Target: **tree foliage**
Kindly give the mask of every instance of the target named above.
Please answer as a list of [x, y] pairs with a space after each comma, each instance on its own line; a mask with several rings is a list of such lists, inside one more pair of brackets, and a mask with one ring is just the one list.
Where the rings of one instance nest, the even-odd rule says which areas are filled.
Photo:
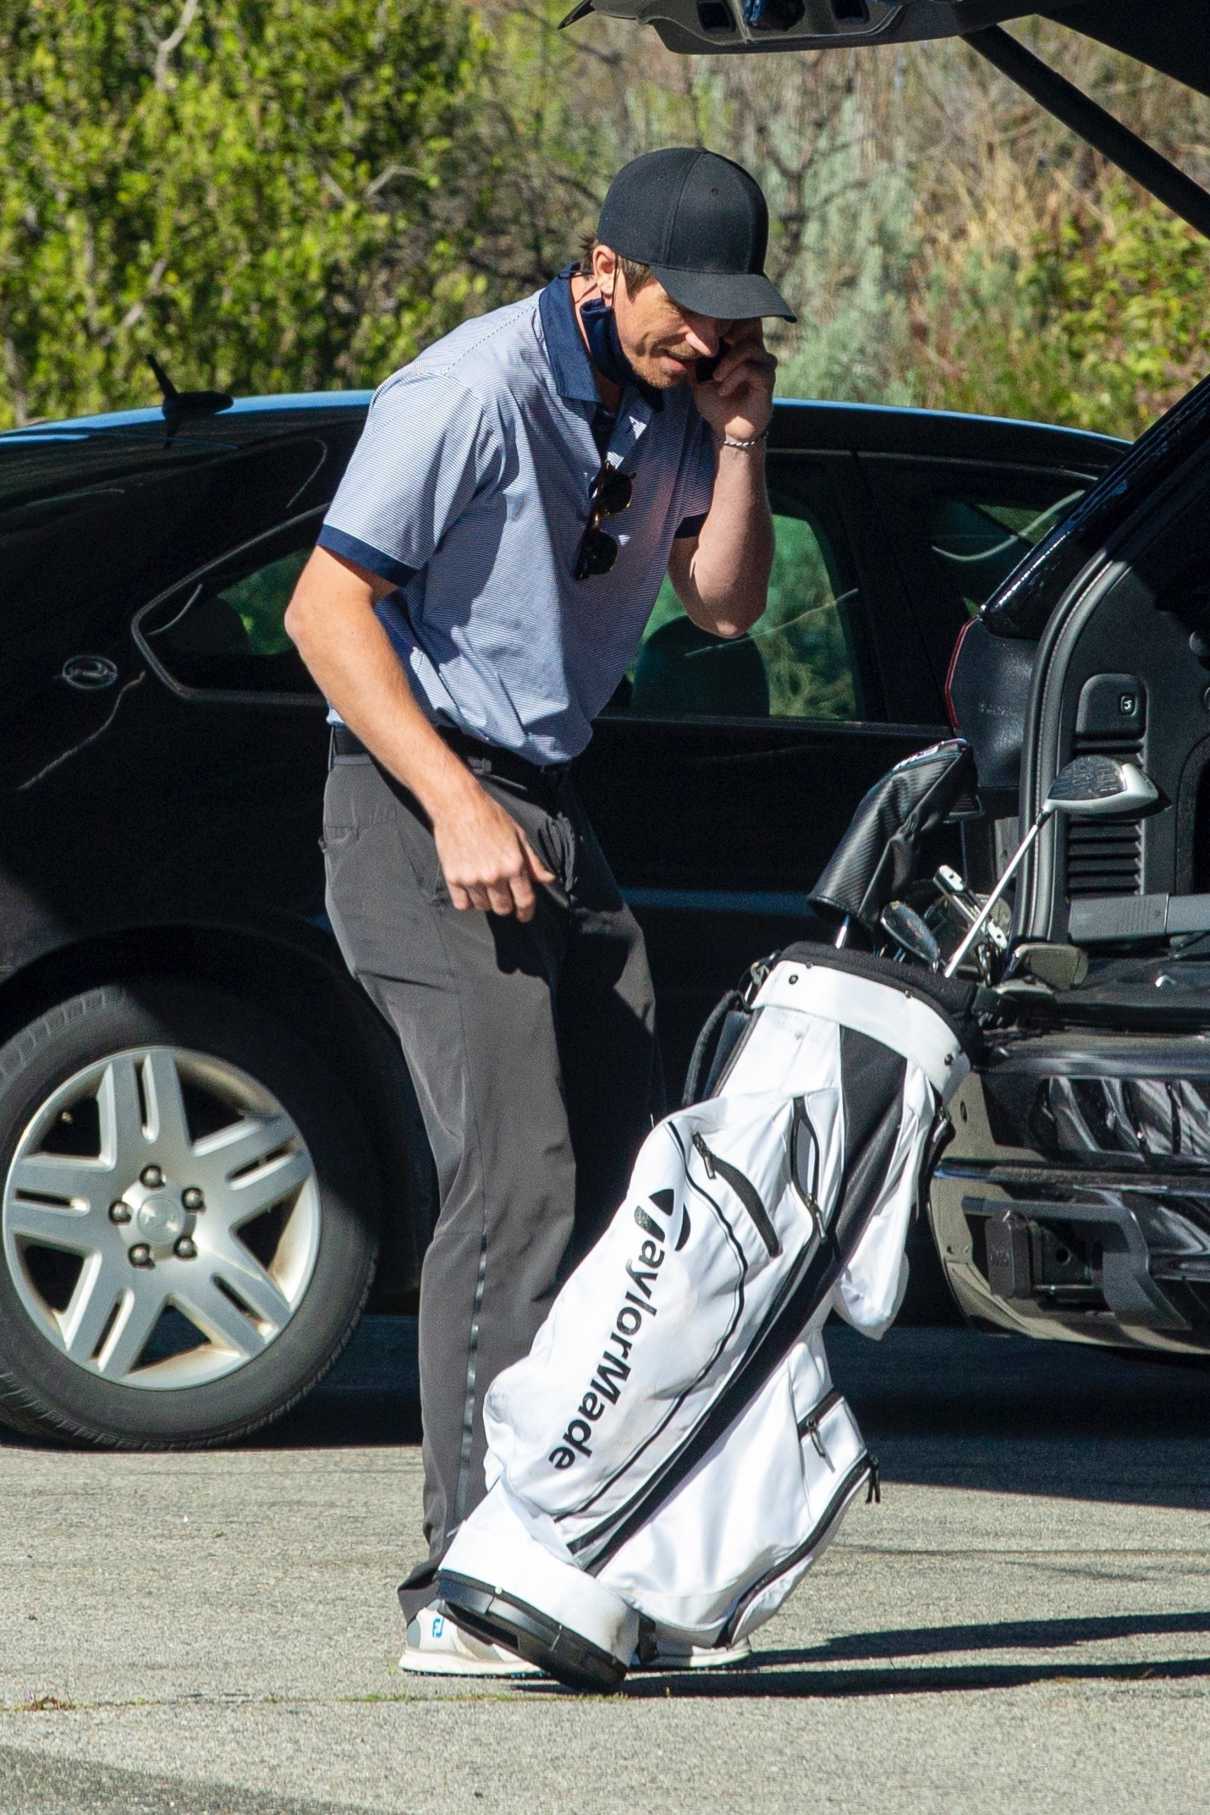
[[[1202, 243], [961, 43], [745, 58], [672, 56], [649, 30], [597, 15], [559, 33], [564, 0], [25, 0], [0, 0], [0, 423], [151, 400], [145, 352], [156, 351], [179, 383], [251, 391], [372, 383], [461, 318], [532, 290], [577, 252], [614, 169], [653, 146], [699, 142], [738, 158], [760, 179], [771, 204], [770, 274], [799, 311], [799, 324], [767, 323], [783, 393], [988, 410], [1133, 432], [1197, 376], [1207, 353], [1198, 295], [1206, 267]], [[1210, 105], [1166, 81], [1056, 23], [1015, 26], [1068, 76], [1202, 180], [1210, 176]]]
[[[910, 103], [906, 136], [916, 204], [917, 248], [903, 279], [913, 322], [907, 376], [919, 404], [1064, 422], [1134, 436], [1206, 371], [1208, 342], [1196, 295], [1210, 256], [1206, 241], [961, 45], [939, 45], [903, 64]], [[1060, 25], [1037, 22], [1025, 32], [1045, 59], [1201, 182], [1210, 180], [1210, 101]]]
[[459, 139], [459, 108], [480, 76], [485, 40], [467, 11], [422, 0], [160, 0], [0, 0], [0, 355], [5, 383], [0, 415], [10, 421], [146, 401], [155, 390], [143, 355], [156, 350], [181, 385], [214, 382], [242, 392], [372, 381], [466, 313], [474, 283], [465, 259], [484, 209], [484, 174]]
[[1210, 367], [1210, 323], [1205, 306], [1210, 279], [1210, 242], [1157, 202], [1141, 197], [1122, 181], [1108, 186], [1095, 213], [1084, 207], [1064, 215], [1040, 243], [1021, 276], [1026, 308], [1036, 331], [1047, 331], [1056, 357], [1055, 410], [1062, 420], [1134, 435]]

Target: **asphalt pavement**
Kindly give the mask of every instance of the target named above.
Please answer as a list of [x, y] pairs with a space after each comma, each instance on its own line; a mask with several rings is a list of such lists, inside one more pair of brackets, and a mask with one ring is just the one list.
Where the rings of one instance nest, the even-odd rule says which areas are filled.
[[331, 1382], [260, 1442], [224, 1452], [155, 1456], [75, 1453], [0, 1438], [0, 1803], [3, 1814], [318, 1815], [322, 1811], [620, 1815], [625, 1811], [819, 1811], [1186, 1812], [1210, 1805], [1209, 1369], [937, 1328], [895, 1330], [878, 1346], [838, 1328], [828, 1340], [834, 1369], [883, 1465], [883, 1504], [854, 1507], [835, 1546], [758, 1639], [754, 1665], [728, 1672], [632, 1677], [616, 1697], [580, 1697], [548, 1681], [482, 1684], [403, 1677], [396, 1664], [402, 1632], [392, 1589], [413, 1550], [421, 1502], [413, 1328], [403, 1320], [369, 1319]]

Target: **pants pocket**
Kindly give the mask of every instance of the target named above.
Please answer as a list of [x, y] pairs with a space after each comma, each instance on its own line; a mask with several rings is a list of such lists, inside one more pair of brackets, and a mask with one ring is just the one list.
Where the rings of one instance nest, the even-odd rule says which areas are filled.
[[418, 804], [413, 805], [403, 800], [397, 800], [393, 824], [403, 853], [407, 860], [422, 898], [432, 906], [450, 906], [449, 889], [439, 860], [434, 836]]
[[325, 822], [318, 841], [319, 850], [326, 858], [330, 856], [334, 857], [344, 850], [348, 849], [358, 836], [356, 826], [338, 825], [330, 825]]
[[543, 814], [526, 835], [544, 864], [554, 875], [558, 885], [565, 896], [571, 893], [575, 878], [575, 842], [573, 829], [565, 817]]

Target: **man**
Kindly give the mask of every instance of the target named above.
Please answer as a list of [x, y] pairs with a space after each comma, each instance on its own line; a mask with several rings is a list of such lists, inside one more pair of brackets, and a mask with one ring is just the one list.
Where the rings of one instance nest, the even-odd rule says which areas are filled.
[[437, 1165], [441, 1210], [422, 1273], [419, 1333], [428, 1555], [399, 1589], [408, 1628], [403, 1667], [449, 1673], [515, 1673], [519, 1660], [463, 1637], [433, 1609], [435, 1568], [461, 1520], [484, 1493], [483, 1397], [494, 1375], [525, 1353], [575, 1253], [593, 1239], [620, 1195], [657, 1101], [653, 998], [642, 940], [580, 806], [568, 768], [632, 660], [665, 570], [694, 622], [721, 637], [744, 633], [763, 612], [773, 549], [762, 462], [775, 364], [763, 346], [760, 317], [792, 314], [762, 271], [768, 216], [760, 189], [738, 165], [699, 149], [668, 149], [637, 158], [610, 185], [591, 250], [540, 293], [463, 325], [384, 382], [287, 614], [286, 626], [333, 709], [333, 759], [324, 802], [329, 913], [347, 963], [400, 1035]]

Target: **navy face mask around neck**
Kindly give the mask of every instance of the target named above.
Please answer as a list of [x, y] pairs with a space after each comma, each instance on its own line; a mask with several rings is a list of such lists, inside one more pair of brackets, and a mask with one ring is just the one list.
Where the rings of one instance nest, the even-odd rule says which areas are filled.
[[632, 383], [643, 393], [647, 389], [638, 378], [623, 352], [613, 312], [599, 295], [581, 303], [580, 314], [588, 341], [591, 360], [597, 371], [605, 378], [623, 388]]

